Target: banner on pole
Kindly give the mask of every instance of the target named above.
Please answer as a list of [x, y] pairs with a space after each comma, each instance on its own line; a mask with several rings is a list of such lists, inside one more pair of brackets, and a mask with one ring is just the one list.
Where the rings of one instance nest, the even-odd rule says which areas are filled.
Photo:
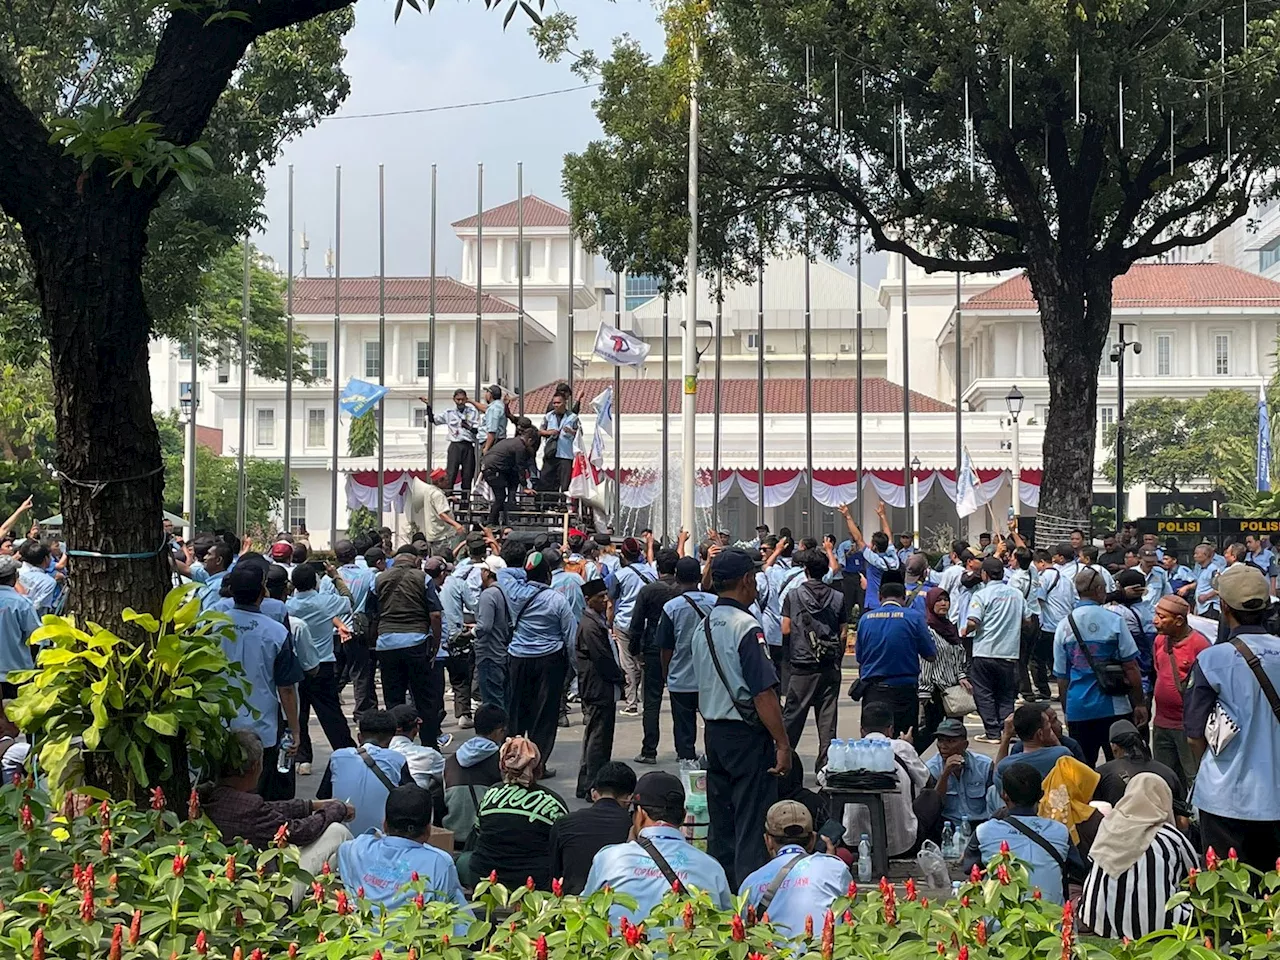
[[340, 408], [354, 417], [360, 417], [377, 405], [388, 392], [387, 387], [352, 378], [343, 391], [340, 400]]
[[1260, 492], [1271, 492], [1270, 474], [1271, 470], [1271, 434], [1268, 405], [1264, 386], [1260, 387], [1257, 411], [1257, 454], [1256, 489]]
[[650, 351], [650, 346], [642, 340], [609, 324], [600, 323], [594, 347], [595, 355], [616, 366], [639, 366], [644, 362]]
[[957, 493], [956, 502], [958, 517], [966, 517], [977, 511], [981, 505], [979, 498], [980, 481], [974, 468], [967, 447], [963, 449], [961, 471], [957, 478]]
[[606, 387], [591, 403], [596, 411], [596, 425], [589, 457], [590, 462], [598, 468], [602, 466], [604, 461], [603, 439], [605, 435], [613, 436], [613, 418], [612, 414], [613, 396], [611, 387]]

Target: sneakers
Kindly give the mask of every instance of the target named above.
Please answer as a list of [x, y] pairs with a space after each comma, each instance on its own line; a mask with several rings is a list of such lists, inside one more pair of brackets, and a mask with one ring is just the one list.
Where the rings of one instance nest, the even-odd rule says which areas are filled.
[[474, 726], [474, 720], [469, 714], [458, 719], [457, 724], [460, 729], [472, 729]]
[[453, 738], [452, 734], [444, 733], [437, 738], [437, 745], [438, 749], [442, 750], [452, 742]]
[[639, 717], [641, 712], [638, 707], [624, 707], [619, 710], [620, 715], [630, 717]]
[[295, 769], [298, 776], [309, 776], [312, 772], [311, 767], [311, 763], [307, 762], [297, 763]]
[[984, 733], [973, 738], [977, 742], [987, 744], [999, 744], [1002, 739], [998, 736], [991, 736]]
[[656, 756], [649, 756], [642, 754], [635, 757], [633, 762], [644, 765], [653, 766], [657, 766], [657, 761]]

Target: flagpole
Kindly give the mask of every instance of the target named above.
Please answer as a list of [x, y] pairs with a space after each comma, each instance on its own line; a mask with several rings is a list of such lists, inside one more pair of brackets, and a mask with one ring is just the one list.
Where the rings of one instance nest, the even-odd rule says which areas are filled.
[[574, 313], [575, 305], [575, 238], [571, 227], [569, 237], [568, 287], [569, 291], [568, 302], [568, 327], [566, 340], [567, 350], [567, 357], [566, 381], [572, 390], [574, 383], [574, 355], [575, 317]]
[[517, 368], [518, 409], [521, 416], [525, 415], [524, 384], [524, 278], [525, 270], [524, 247], [523, 184], [523, 163], [518, 161], [517, 166], [517, 343], [519, 347], [516, 352]]
[[[287, 223], [288, 239], [286, 297], [285, 407], [283, 481], [283, 530], [291, 531], [291, 469], [294, 338], [293, 295], [294, 272], [293, 253], [294, 229], [294, 164], [288, 164], [288, 184]], [[196, 377], [193, 373], [193, 391]], [[194, 523], [194, 513], [191, 518]]]
[[806, 476], [809, 506], [809, 529], [816, 530], [815, 521], [815, 503], [813, 487], [814, 454], [813, 447], [813, 381], [812, 358], [811, 293], [811, 268], [812, 260], [808, 247], [808, 233], [806, 229], [806, 251], [804, 267], [804, 346], [805, 408]]
[[961, 368], [962, 354], [962, 315], [961, 311], [962, 295], [962, 281], [961, 272], [956, 272], [956, 300], [954, 333], [955, 337], [955, 353], [954, 357], [956, 385], [955, 404], [955, 442], [957, 483], [962, 465], [962, 423], [961, 408], [963, 388], [963, 373]]
[[863, 528], [864, 520], [863, 431], [864, 422], [863, 367], [864, 314], [863, 310], [862, 255], [862, 225], [860, 212], [856, 217], [856, 249], [855, 254], [856, 278], [855, 349], [856, 353], [855, 370], [856, 474], [855, 482], [858, 493], [856, 507], [859, 529]]
[[669, 436], [669, 294], [664, 284], [662, 322], [662, 359], [661, 368], [662, 374], [661, 403], [661, 493], [662, 501], [660, 515], [661, 519], [660, 536], [663, 543], [668, 536], [670, 515], [669, 501], [670, 489], [669, 465], [670, 461]]
[[[482, 394], [483, 385], [482, 374], [482, 352], [483, 330], [482, 303], [483, 271], [483, 163], [477, 163], [477, 211], [475, 257], [476, 283], [475, 301], [476, 321], [474, 361], [475, 367], [475, 395], [478, 402]], [[482, 443], [483, 433], [477, 435], [477, 445]], [[477, 450], [477, 460], [481, 459]]]
[[[434, 409], [435, 395], [434, 385], [435, 377], [436, 329], [436, 235], [437, 213], [437, 164], [433, 163], [431, 167], [430, 208], [430, 248], [429, 252], [430, 270], [428, 327], [428, 396]], [[427, 461], [429, 470], [434, 468], [434, 423], [428, 423], [427, 440]], [[452, 485], [453, 478], [449, 478]]]
[[764, 380], [765, 371], [764, 356], [764, 332], [765, 328], [764, 315], [764, 275], [765, 271], [763, 241], [761, 234], [761, 248], [757, 274], [758, 298], [757, 331], [757, 452], [758, 459], [757, 476], [757, 526], [765, 525], [764, 470], [765, 447]]
[[[698, 233], [698, 151], [699, 129], [698, 70], [698, 45], [696, 34], [690, 42], [690, 109], [688, 155], [688, 208], [690, 216], [684, 319], [682, 335], [681, 446], [681, 526], [688, 534], [687, 548], [689, 555], [696, 556], [696, 436], [698, 356], [697, 351]], [[666, 389], [664, 381], [664, 411]]]
[[341, 307], [340, 289], [341, 275], [341, 165], [335, 167], [335, 241], [334, 264], [334, 312], [332, 366], [331, 370], [333, 410], [331, 469], [331, 505], [329, 538], [330, 548], [336, 540], [338, 509], [339, 429], [341, 333], [340, 323]]
[[[378, 327], [379, 385], [385, 387], [385, 337], [386, 333], [385, 294], [385, 256], [386, 252], [385, 239], [385, 209], [384, 164], [378, 165], [379, 211], [379, 320]], [[378, 486], [377, 503], [378, 527], [382, 526], [384, 506], [385, 414], [386, 399], [384, 395], [378, 406]]]
[[711, 532], [719, 532], [719, 476], [721, 460], [721, 428], [722, 343], [723, 299], [722, 274], [717, 270], [715, 337], [715, 367], [713, 401], [713, 458], [711, 484], [712, 497], [711, 516]]
[[[621, 385], [620, 366], [615, 363], [613, 374], [613, 411], [614, 495], [613, 526], [615, 532], [621, 532], [621, 422], [622, 418], [621, 399]], [[615, 300], [615, 328], [621, 330], [622, 304], [622, 274], [618, 271], [614, 272]]]
[[[239, 431], [237, 491], [236, 534], [244, 537], [247, 518], [246, 449], [247, 397], [247, 349], [250, 307], [250, 245], [248, 233], [243, 238], [244, 249], [241, 328], [239, 348], [240, 355], [239, 374]], [[196, 454], [193, 446], [192, 454], [193, 460]], [[193, 398], [195, 387], [192, 383]]]
[[911, 516], [911, 484], [912, 478], [911, 461], [912, 455], [910, 437], [909, 345], [907, 260], [904, 253], [901, 257], [902, 281], [902, 364], [903, 439], [904, 445], [904, 495], [907, 501], [908, 520]]

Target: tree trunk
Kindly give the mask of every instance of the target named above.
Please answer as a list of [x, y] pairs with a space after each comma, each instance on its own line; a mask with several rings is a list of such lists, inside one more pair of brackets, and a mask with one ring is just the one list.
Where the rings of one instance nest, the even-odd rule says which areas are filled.
[[1059, 262], [1048, 265], [1034, 264], [1027, 269], [1042, 319], [1050, 397], [1043, 449], [1043, 475], [1039, 512], [1050, 529], [1061, 528], [1063, 520], [1087, 530], [1091, 511], [1095, 456], [1098, 369], [1111, 315], [1111, 275], [1094, 276], [1087, 267], [1061, 263], [1064, 258], [1059, 252]]
[[[162, 530], [163, 461], [151, 409], [148, 362], [149, 321], [141, 283], [149, 203], [124, 184], [112, 189], [103, 173], [83, 181], [80, 192], [37, 228], [23, 232], [33, 260], [50, 346], [57, 426], [58, 468], [69, 562], [70, 608], [79, 621], [92, 621], [112, 630], [121, 630], [120, 614], [127, 607], [158, 614], [169, 580]], [[84, 556], [80, 551], [113, 556]]]

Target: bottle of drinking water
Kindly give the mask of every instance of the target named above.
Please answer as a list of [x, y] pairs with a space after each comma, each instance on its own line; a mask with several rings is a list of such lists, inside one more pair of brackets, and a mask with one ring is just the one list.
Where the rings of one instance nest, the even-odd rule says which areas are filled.
[[277, 771], [281, 774], [288, 774], [292, 768], [294, 758], [290, 752], [294, 744], [294, 740], [291, 733], [287, 732], [279, 739], [278, 750]]
[[852, 768], [858, 770], [866, 770], [868, 766], [868, 761], [866, 747], [866, 741], [860, 738], [852, 743]]
[[956, 859], [955, 850], [955, 830], [952, 822], [948, 820], [944, 825], [941, 836], [941, 849], [943, 857], [950, 860]]
[[847, 765], [846, 746], [844, 739], [836, 738], [831, 741], [828, 751], [828, 770], [833, 773], [843, 772], [848, 769]]
[[861, 837], [858, 847], [858, 881], [868, 884], [872, 879], [871, 847], [868, 836], [865, 832]]
[[965, 850], [972, 836], [972, 826], [968, 815], [962, 818], [960, 831], [957, 844], [962, 854]]

